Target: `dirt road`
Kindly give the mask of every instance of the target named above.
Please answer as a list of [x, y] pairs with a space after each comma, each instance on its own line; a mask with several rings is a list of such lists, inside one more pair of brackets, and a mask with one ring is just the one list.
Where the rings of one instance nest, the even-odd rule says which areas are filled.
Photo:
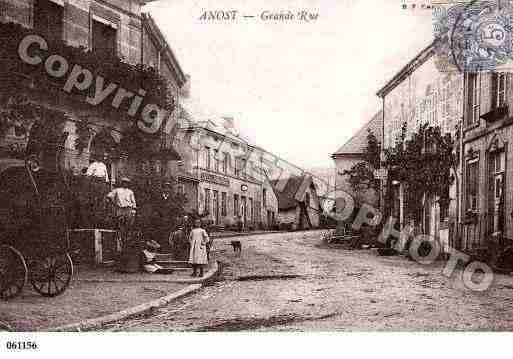
[[320, 238], [320, 232], [296, 232], [263, 235], [240, 238], [243, 248], [241, 256], [234, 254], [229, 244], [230, 239], [219, 240], [216, 245], [218, 259], [225, 263], [222, 280], [189, 297], [148, 314], [110, 325], [103, 330], [112, 331], [257, 331], [379, 330], [511, 330], [513, 326], [513, 277], [499, 275], [490, 289], [484, 292], [474, 292], [464, 287], [461, 280], [461, 272], [456, 272], [450, 279], [441, 274], [444, 263], [427, 266], [410, 261], [401, 256], [381, 257], [373, 250], [348, 250], [325, 247]]

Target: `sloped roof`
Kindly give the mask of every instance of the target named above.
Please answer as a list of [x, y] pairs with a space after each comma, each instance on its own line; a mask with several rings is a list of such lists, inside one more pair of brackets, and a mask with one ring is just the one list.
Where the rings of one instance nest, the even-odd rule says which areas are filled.
[[281, 192], [278, 188], [277, 189], [279, 180], [274, 180], [270, 181], [270, 182], [275, 193], [278, 201], [278, 210], [286, 210], [294, 208], [298, 205], [298, 198], [302, 198], [302, 193], [310, 186], [314, 184], [310, 176], [302, 175], [304, 176], [292, 176], [287, 178], [285, 186]]
[[383, 112], [379, 111], [378, 113], [374, 115], [370, 121], [368, 122], [359, 130], [342, 146], [331, 156], [334, 158], [342, 155], [349, 155], [362, 154], [364, 153], [368, 143], [367, 138], [368, 130], [372, 131], [372, 132], [379, 142], [382, 142], [383, 134]]
[[238, 142], [254, 147], [256, 147], [256, 141], [246, 134], [241, 133], [240, 128], [229, 128], [225, 126], [223, 118], [213, 111], [205, 108], [198, 100], [192, 97], [186, 99], [180, 98], [180, 108], [187, 117], [194, 127], [195, 126], [201, 127], [214, 132]]
[[149, 13], [142, 13], [141, 15], [142, 23], [150, 34], [157, 40], [157, 46], [161, 47], [156, 49], [159, 51], [162, 51], [163, 56], [163, 60], [167, 62], [170, 68], [174, 73], [176, 82], [180, 88], [186, 84], [187, 79], [174, 53], [169, 44], [165, 35], [161, 31], [159, 27]]

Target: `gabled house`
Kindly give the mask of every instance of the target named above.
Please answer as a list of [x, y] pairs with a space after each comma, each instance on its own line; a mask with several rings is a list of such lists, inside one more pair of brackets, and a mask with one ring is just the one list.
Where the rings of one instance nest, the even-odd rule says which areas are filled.
[[275, 193], [278, 201], [278, 222], [281, 226], [293, 229], [306, 229], [317, 228], [319, 224], [320, 215], [322, 211], [320, 207], [319, 198], [317, 192], [316, 186], [311, 176], [305, 174], [301, 176], [292, 176], [285, 179], [275, 180], [271, 181]]
[[383, 112], [380, 111], [359, 130], [343, 145], [330, 157], [334, 160], [336, 168], [335, 185], [336, 189], [349, 194], [355, 199], [358, 204], [365, 203], [377, 207], [379, 203], [379, 193], [371, 189], [355, 193], [348, 180], [348, 176], [344, 175], [344, 171], [349, 170], [357, 163], [364, 161], [368, 141], [367, 137], [370, 132], [375, 136], [378, 142], [382, 143], [383, 135]]

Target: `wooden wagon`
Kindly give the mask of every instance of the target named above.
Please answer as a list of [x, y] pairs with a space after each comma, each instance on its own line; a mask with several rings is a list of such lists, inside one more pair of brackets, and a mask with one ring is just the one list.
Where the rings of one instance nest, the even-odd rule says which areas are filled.
[[69, 192], [62, 173], [50, 171], [40, 167], [37, 163], [29, 160], [11, 159], [0, 159], [0, 298], [6, 300], [13, 298], [20, 294], [27, 281], [41, 295], [51, 297], [56, 296], [64, 292], [69, 285], [73, 276], [73, 262], [68, 252], [69, 246], [66, 240], [66, 233], [68, 229], [69, 200]]

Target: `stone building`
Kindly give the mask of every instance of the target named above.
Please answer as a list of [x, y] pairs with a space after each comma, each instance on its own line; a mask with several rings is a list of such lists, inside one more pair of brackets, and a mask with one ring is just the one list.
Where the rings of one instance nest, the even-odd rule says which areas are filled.
[[[424, 49], [379, 90], [377, 94], [383, 101], [383, 124], [384, 128], [383, 137], [384, 148], [391, 148], [401, 133], [402, 126], [405, 122], [407, 126], [407, 137], [418, 130], [421, 125], [426, 123], [432, 126], [439, 126], [443, 133], [452, 133], [454, 139], [458, 136], [457, 129], [462, 117], [463, 99], [463, 75], [453, 72], [440, 72], [437, 67], [434, 46], [433, 42]], [[458, 170], [454, 175], [456, 180], [449, 190], [450, 201], [448, 205], [441, 208], [436, 198], [421, 198], [423, 206], [422, 220], [415, 225], [419, 231], [438, 239], [443, 243], [446, 249], [449, 244], [449, 229], [451, 223], [453, 230], [459, 213], [460, 174]], [[409, 215], [405, 210], [404, 199], [407, 194], [403, 184], [394, 181], [390, 190], [393, 191], [392, 216], [398, 219], [401, 228], [410, 223]]]
[[513, 77], [511, 73], [491, 72], [466, 73], [464, 78], [465, 84], [465, 102], [463, 117], [463, 178], [462, 204], [464, 212], [461, 236], [456, 244], [460, 250], [481, 255], [489, 255], [493, 256], [510, 244], [513, 233], [513, 193], [510, 189], [513, 178], [513, 154], [509, 143], [513, 135], [513, 123], [509, 110], [513, 103]]
[[198, 214], [205, 215], [215, 226], [226, 227], [235, 226], [239, 219], [243, 222], [243, 226], [248, 229], [269, 228], [273, 226], [277, 213], [277, 201], [269, 181], [262, 168], [259, 164], [260, 159], [264, 151], [240, 135], [231, 130], [232, 126], [227, 126], [226, 122], [233, 122], [233, 119], [194, 121], [186, 109], [182, 107], [181, 116], [175, 132], [173, 147], [177, 149], [182, 159], [181, 163], [177, 163], [176, 171], [196, 179], [197, 183], [192, 182], [181, 177], [181, 182], [185, 191], [197, 191], [197, 203], [189, 202], [189, 210], [197, 210]]
[[368, 145], [368, 141], [367, 137], [370, 131], [380, 144], [382, 142], [383, 124], [383, 113], [380, 111], [369, 121], [353, 136], [331, 156], [334, 161], [336, 168], [335, 186], [337, 190], [343, 191], [352, 196], [357, 204], [365, 203], [375, 207], [379, 207], [379, 193], [371, 189], [361, 190], [356, 193], [348, 181], [347, 175], [344, 175], [344, 171], [349, 170], [357, 163], [364, 161], [365, 152]]
[[[55, 127], [55, 131], [66, 135], [63, 139], [64, 155], [60, 160], [64, 168], [79, 173], [88, 166], [91, 159], [106, 156], [111, 181], [115, 182], [123, 175], [149, 174], [162, 175], [169, 174], [168, 161], [178, 160], [176, 152], [166, 146], [161, 128], [156, 132], [136, 130], [147, 124], [140, 122], [144, 111], [151, 108], [151, 101], [158, 101], [157, 85], [166, 82], [165, 99], [169, 104], [166, 112], [161, 109], [150, 114], [161, 123], [173, 119], [172, 102], [177, 102], [186, 79], [170, 47], [150, 16], [142, 13], [142, 6], [149, 1], [129, 0], [0, 0], [0, 20], [5, 31], [24, 32], [37, 34], [50, 43], [49, 51], [56, 50], [56, 54], [49, 54], [54, 63], [43, 62], [37, 68], [2, 75], [8, 78], [1, 90], [3, 108], [7, 107], [20, 94], [26, 95], [29, 101], [47, 110], [56, 111], [63, 115], [63, 120]], [[13, 143], [22, 147], [26, 145], [31, 134], [31, 128], [17, 132], [7, 122], [2, 125], [9, 126], [2, 141], [4, 153], [13, 149]], [[66, 84], [70, 85], [70, 77], [77, 65], [85, 71], [80, 76], [87, 78], [86, 69], [93, 75], [90, 82], [82, 84], [83, 77], [75, 78], [79, 85], [66, 90]], [[5, 58], [16, 58], [16, 47], [3, 48]], [[98, 93], [103, 87], [105, 96], [100, 104]], [[43, 125], [48, 118], [41, 118], [38, 123]], [[25, 63], [18, 68], [26, 69]]]
[[284, 179], [284, 186], [280, 186], [280, 180], [273, 180], [272, 184], [278, 200], [278, 222], [284, 228], [295, 229], [310, 229], [319, 227], [320, 215], [322, 211], [315, 183], [310, 175], [306, 175], [299, 176], [291, 176]]

